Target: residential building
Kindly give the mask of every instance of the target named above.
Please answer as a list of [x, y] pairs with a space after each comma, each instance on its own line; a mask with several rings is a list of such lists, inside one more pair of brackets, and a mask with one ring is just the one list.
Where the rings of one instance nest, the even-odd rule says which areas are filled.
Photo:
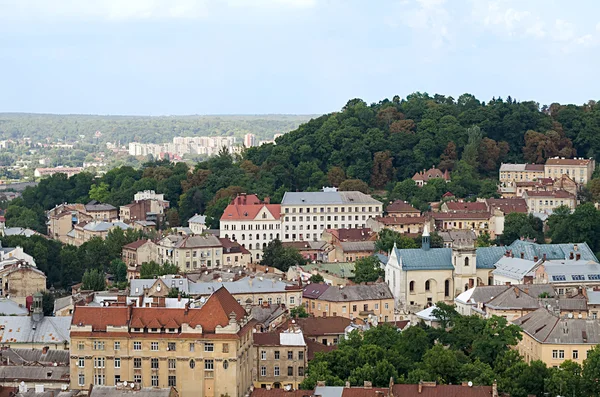
[[126, 245], [122, 247], [122, 261], [128, 266], [127, 277], [128, 281], [134, 278], [139, 278], [140, 267], [144, 263], [158, 260], [157, 253], [158, 252], [157, 245], [151, 240], [145, 239], [141, 239]]
[[487, 212], [430, 212], [426, 216], [433, 220], [436, 230], [442, 231], [455, 230], [472, 231], [479, 235], [487, 233], [494, 239], [498, 235], [503, 234], [504, 224], [504, 213], [497, 209]]
[[284, 304], [267, 304], [269, 303], [264, 301], [262, 305], [256, 305], [251, 307], [251, 312], [252, 318], [256, 321], [255, 328], [256, 332], [268, 332], [278, 327], [288, 319], [288, 310]]
[[366, 224], [368, 228], [370, 228], [377, 233], [384, 229], [388, 229], [405, 235], [414, 236], [420, 235], [423, 231], [424, 224], [426, 223], [426, 219], [421, 216], [387, 216], [383, 217], [370, 218]]
[[167, 236], [157, 242], [158, 262], [163, 263], [168, 262], [177, 265], [182, 272], [188, 272], [204, 268], [219, 268], [222, 264], [222, 258], [223, 246], [219, 238], [211, 234], [205, 234], [203, 235], [190, 235], [186, 236], [174, 235]]
[[8, 298], [21, 305], [25, 305], [27, 297], [32, 296], [37, 293], [46, 291], [46, 275], [36, 267], [23, 262], [19, 262], [0, 267], [0, 296]]
[[169, 201], [164, 199], [164, 194], [158, 194], [151, 190], [137, 192], [134, 196], [134, 201], [131, 203], [120, 207], [119, 214], [121, 220], [130, 223], [136, 221], [151, 221], [156, 223], [164, 221], [166, 209], [168, 209], [170, 205]]
[[34, 178], [41, 178], [50, 176], [61, 173], [67, 175], [67, 177], [70, 177], [84, 171], [83, 167], [56, 167], [52, 168], [36, 168], [34, 171]]
[[303, 299], [307, 312], [313, 315], [322, 317], [337, 316], [347, 317], [351, 319], [359, 318], [366, 320], [371, 317], [377, 317], [379, 321], [387, 322], [394, 319], [394, 298], [387, 283], [368, 283], [368, 284], [340, 286], [339, 287], [322, 284], [309, 284], [304, 288]]
[[225, 266], [229, 267], [236, 266], [246, 266], [252, 262], [252, 254], [245, 248], [238, 243], [227, 238], [218, 238], [221, 243], [222, 247], [222, 259], [221, 263]]
[[547, 160], [544, 169], [545, 177], [554, 179], [558, 179], [563, 175], [567, 175], [580, 185], [585, 185], [588, 181], [592, 179], [592, 175], [595, 169], [595, 160], [592, 158], [587, 159], [579, 158], [568, 159], [564, 158], [555, 157]]
[[124, 232], [132, 227], [123, 222], [116, 220], [111, 221], [99, 221], [81, 222], [75, 225], [71, 231], [67, 235], [66, 243], [77, 246], [79, 246], [93, 238], [106, 239], [110, 231], [116, 228], [121, 228]]
[[518, 182], [529, 182], [538, 180], [545, 177], [545, 166], [542, 164], [518, 164], [502, 163], [499, 172], [499, 179], [501, 183]]
[[87, 221], [91, 221], [93, 218], [86, 213], [84, 204], [68, 204], [64, 203], [57, 206], [47, 212], [48, 222], [47, 221], [48, 231], [48, 237], [59, 240], [64, 243], [67, 243], [68, 237], [68, 233], [71, 232], [76, 224]]
[[[312, 316], [305, 318], [298, 318], [293, 320], [296, 325], [301, 329], [306, 339], [309, 340], [314, 341], [325, 346], [334, 346], [344, 339], [346, 330], [355, 320], [352, 320], [347, 317], [337, 316], [319, 317], [321, 316]], [[293, 325], [292, 320], [288, 320], [281, 328], [287, 329], [289, 326]]]
[[257, 139], [255, 134], [248, 133], [244, 135], [244, 146], [247, 148], [258, 146], [258, 144]]
[[262, 201], [255, 194], [240, 194], [227, 206], [220, 220], [220, 225], [219, 236], [239, 242], [242, 246], [250, 251], [253, 259], [259, 261], [262, 257], [263, 249], [272, 241], [276, 239], [281, 239], [281, 217], [280, 219], [281, 207], [279, 204], [270, 204], [269, 197]]
[[385, 209], [387, 216], [396, 217], [417, 217], [421, 216], [421, 211], [417, 209], [405, 201], [400, 200], [396, 200], [387, 206]]
[[[573, 257], [568, 257], [565, 259], [552, 260], [548, 259], [540, 262], [533, 272], [533, 282], [540, 284], [548, 284], [552, 285], [560, 296], [572, 296], [578, 294], [582, 289], [589, 288], [600, 287], [600, 265], [595, 259], [591, 259], [594, 255], [586, 255], [584, 260], [581, 252], [577, 252]], [[582, 249], [579, 245], [577, 249]]]
[[536, 285], [530, 284], [522, 285], [486, 285], [474, 287], [458, 295], [454, 300], [455, 308], [458, 313], [466, 316], [477, 315], [484, 317], [488, 317], [486, 313], [486, 304], [494, 299], [506, 291], [512, 288], [518, 288], [525, 293], [535, 298], [546, 297], [551, 298], [555, 298], [554, 287], [547, 285]]
[[566, 360], [571, 360], [582, 365], [587, 356], [588, 352], [600, 343], [600, 322], [596, 320], [591, 320], [575, 318], [562, 318], [543, 308], [541, 308], [512, 322], [522, 328], [522, 338], [518, 343], [516, 348], [527, 363], [537, 360], [541, 360], [549, 367], [558, 367]]
[[573, 210], [577, 204], [577, 198], [572, 194], [564, 190], [559, 190], [547, 191], [541, 190], [543, 191], [525, 191], [523, 194], [523, 198], [527, 201], [529, 213], [542, 213], [546, 214], [551, 213], [556, 208], [560, 206], [566, 206]]
[[336, 188], [324, 188], [321, 192], [286, 192], [281, 203], [283, 241], [297, 241], [318, 240], [325, 229], [340, 229], [365, 228], [367, 219], [382, 215], [382, 203], [361, 192], [355, 191], [338, 192]]
[[355, 263], [351, 262], [334, 262], [330, 263], [310, 263], [300, 266], [293, 266], [288, 269], [287, 276], [287, 280], [300, 280], [304, 283], [308, 282], [312, 276], [317, 274], [322, 276], [325, 284], [337, 286], [344, 286], [351, 283], [349, 279], [354, 277], [354, 273]]
[[193, 234], [200, 234], [204, 233], [207, 229], [206, 220], [206, 216], [196, 214], [188, 220], [188, 226]]
[[253, 321], [225, 288], [219, 288], [203, 304], [179, 308], [116, 306], [76, 306], [70, 332], [73, 347], [71, 351], [71, 389], [88, 389], [90, 384], [101, 386], [114, 386], [124, 381], [138, 383], [142, 387], [176, 388], [182, 397], [201, 395], [208, 397], [227, 395], [234, 397], [243, 397], [252, 384], [252, 369], [254, 365], [252, 346]]
[[367, 241], [344, 241], [334, 245], [328, 256], [329, 262], [354, 262], [360, 259], [372, 256], [375, 252], [375, 241], [371, 240]]
[[140, 387], [139, 383], [123, 381], [114, 386], [94, 386], [88, 396], [91, 397], [179, 397], [180, 395], [174, 386], [162, 388], [152, 387]]
[[421, 187], [427, 184], [428, 181], [432, 179], [442, 179], [446, 182], [450, 182], [450, 174], [447, 170], [443, 171], [434, 167], [430, 169], [417, 172], [412, 178], [415, 182], [417, 186]]
[[289, 309], [301, 305], [302, 299], [302, 287], [278, 280], [251, 276], [232, 281], [193, 282], [184, 277], [164, 276], [158, 279], [139, 279], [131, 280], [130, 292], [131, 296], [161, 296], [166, 297], [172, 288], [176, 288], [180, 291], [196, 299], [207, 298], [215, 291], [222, 287], [226, 288], [233, 297], [242, 305], [285, 304]]
[[307, 348], [302, 331], [298, 329], [291, 328], [282, 332], [277, 332], [255, 333], [253, 337], [256, 361], [256, 377], [254, 381], [255, 388], [279, 388], [298, 389], [300, 383], [304, 380], [305, 372], [307, 365]]
[[445, 231], [437, 231], [438, 235], [443, 239], [443, 248], [453, 248], [454, 244], [461, 244], [461, 241], [465, 240], [472, 241], [476, 241], [477, 237], [474, 231], [470, 230], [449, 230]]
[[327, 262], [329, 257], [329, 253], [332, 248], [327, 242], [319, 240], [321, 241], [294, 241], [284, 242], [281, 244], [285, 247], [291, 247], [297, 250], [303, 257], [309, 261], [323, 262]]
[[95, 221], [104, 221], [109, 222], [113, 220], [118, 219], [119, 214], [117, 208], [109, 204], [101, 203], [96, 200], [92, 200], [87, 204], [85, 206], [85, 212]]
[[24, 263], [34, 267], [36, 267], [36, 263], [33, 257], [25, 253], [22, 247], [19, 246], [15, 247], [2, 247], [0, 242], [0, 268], [3, 267], [14, 264], [22, 264]]

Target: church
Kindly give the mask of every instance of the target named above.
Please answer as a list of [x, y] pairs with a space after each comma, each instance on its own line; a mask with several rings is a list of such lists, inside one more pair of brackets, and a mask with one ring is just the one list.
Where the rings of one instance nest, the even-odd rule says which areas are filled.
[[[504, 255], [536, 261], [540, 258], [551, 260], [568, 258], [570, 253], [577, 249], [575, 244], [539, 244], [516, 239], [510, 246], [486, 247], [476, 248], [474, 239], [466, 232], [465, 237], [454, 240], [452, 248], [431, 248], [429, 231], [426, 225], [422, 237], [422, 247], [415, 249], [400, 249], [394, 246], [385, 264], [385, 279], [395, 299], [396, 309], [402, 313], [413, 313], [441, 301], [451, 304], [456, 296], [468, 289], [477, 286], [494, 284], [493, 273], [496, 264]], [[579, 243], [579, 249], [594, 257], [586, 243]]]

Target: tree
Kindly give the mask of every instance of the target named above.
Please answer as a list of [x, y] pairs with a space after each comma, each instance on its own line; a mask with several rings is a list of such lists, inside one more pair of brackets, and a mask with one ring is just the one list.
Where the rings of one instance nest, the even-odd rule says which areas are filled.
[[319, 283], [324, 282], [324, 280], [323, 276], [317, 273], [312, 275], [309, 280], [312, 283]]
[[121, 283], [127, 281], [127, 266], [122, 260], [118, 259], [114, 259], [110, 264], [110, 271], [114, 277], [115, 282]]
[[556, 214], [551, 215], [548, 220], [548, 234], [553, 243], [582, 242], [587, 242], [591, 249], [595, 252], [600, 251], [600, 213], [592, 203], [586, 203], [578, 206], [572, 214], [568, 214], [566, 208], [563, 208]]
[[503, 234], [498, 239], [500, 243], [507, 245], [511, 244], [514, 241], [521, 238], [526, 238], [533, 239], [538, 242], [542, 243], [544, 242], [543, 231], [543, 225], [542, 221], [531, 214], [515, 213], [508, 213], [505, 218], [505, 224]]
[[298, 250], [292, 247], [284, 247], [281, 242], [282, 241], [276, 239], [276, 240], [271, 241], [263, 251], [263, 257], [261, 264], [269, 267], [273, 267], [285, 272], [292, 266], [302, 265], [306, 263], [306, 261], [298, 251]]
[[110, 186], [104, 182], [99, 183], [101, 184], [95, 184], [90, 187], [89, 194], [89, 198], [97, 201], [103, 203], [108, 201], [110, 196], [110, 192], [109, 190]]
[[380, 260], [373, 256], [358, 259], [355, 263], [354, 276], [353, 280], [355, 283], [372, 282], [377, 281], [380, 277], [384, 277], [385, 273], [381, 266]]
[[170, 228], [179, 226], [181, 224], [180, 221], [179, 215], [177, 209], [173, 208], [171, 208], [166, 212], [166, 216], [167, 222]]
[[373, 162], [373, 166], [371, 174], [371, 186], [375, 187], [380, 188], [384, 186], [391, 181], [395, 173], [393, 167], [393, 159], [389, 151], [381, 151], [374, 154]]
[[190, 295], [184, 292], [180, 291], [180, 289], [176, 287], [172, 287], [171, 289], [170, 287], [167, 297], [170, 298], [180, 298], [178, 297], [185, 298], [190, 298]]
[[46, 292], [42, 292], [42, 305], [44, 316], [53, 316], [54, 312], [54, 304], [55, 300], [54, 296], [50, 293]]
[[467, 164], [477, 170], [478, 164], [478, 153], [480, 145], [482, 141], [482, 134], [480, 129], [478, 126], [474, 126], [467, 129], [468, 142], [464, 149], [462, 156], [462, 160]]
[[363, 181], [359, 179], [347, 179], [342, 182], [339, 186], [339, 191], [359, 191], [366, 194], [369, 192], [369, 188], [366, 182]]
[[600, 396], [600, 382], [597, 381], [600, 379], [600, 345], [596, 345], [590, 350], [588, 350], [587, 357], [584, 361], [582, 371], [582, 376], [583, 386], [586, 396], [592, 396], [596, 397]]
[[309, 316], [304, 307], [304, 306], [299, 305], [301, 306], [292, 307], [294, 308], [290, 309], [290, 316], [293, 318], [305, 318], [309, 317]]
[[490, 235], [488, 232], [484, 232], [477, 237], [476, 243], [476, 247], [489, 247], [493, 245]]
[[375, 244], [375, 249], [378, 251], [388, 253], [392, 250], [395, 243], [398, 248], [403, 249], [414, 248], [418, 248], [418, 246], [414, 240], [399, 233], [388, 229], [382, 229], [378, 234], [378, 238]]
[[458, 317], [458, 313], [452, 305], [449, 305], [443, 302], [437, 302], [435, 308], [432, 312], [432, 315], [438, 319], [440, 323], [441, 328], [444, 329], [454, 325], [454, 320]]
[[461, 368], [456, 352], [444, 348], [443, 345], [436, 345], [425, 353], [421, 367], [431, 378], [441, 384], [455, 383], [459, 380]]
[[83, 276], [82, 283], [82, 290], [99, 291], [104, 291], [106, 288], [106, 280], [103, 273], [97, 269], [93, 269], [91, 270], [86, 270]]
[[549, 368], [549, 376], [546, 382], [545, 389], [553, 396], [565, 395], [576, 397], [584, 397], [584, 382], [582, 376], [582, 367], [577, 363], [570, 360], [566, 360], [557, 368]]
[[327, 174], [327, 179], [330, 185], [335, 187], [339, 187], [346, 179], [346, 176], [344, 170], [340, 167], [336, 166], [332, 166], [329, 170]]
[[443, 153], [440, 157], [440, 162], [438, 168], [445, 171], [445, 170], [452, 171], [454, 167], [456, 161], [458, 157], [457, 154], [457, 149], [456, 144], [452, 141], [450, 141], [445, 148]]
[[149, 279], [156, 278], [161, 276], [166, 275], [178, 274], [179, 268], [174, 264], [167, 262], [161, 265], [154, 261], [141, 263], [140, 272], [140, 279]]

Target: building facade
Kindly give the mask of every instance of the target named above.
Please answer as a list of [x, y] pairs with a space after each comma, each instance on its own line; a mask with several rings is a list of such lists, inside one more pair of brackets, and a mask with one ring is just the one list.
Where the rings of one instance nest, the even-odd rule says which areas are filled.
[[575, 209], [577, 202], [576, 196], [564, 190], [554, 190], [552, 191], [527, 191], [523, 193], [523, 198], [527, 201], [529, 213], [551, 213], [556, 208], [560, 206], [566, 206], [571, 209]]
[[300, 383], [304, 380], [305, 372], [307, 365], [307, 347], [302, 330], [289, 329], [282, 332], [275, 332], [257, 333], [253, 336], [256, 362], [255, 367], [257, 369], [254, 384], [254, 388], [285, 388], [298, 389]]
[[218, 268], [222, 266], [222, 260], [223, 248], [220, 239], [210, 233], [205, 235], [190, 235], [186, 236], [176, 235], [169, 235], [157, 242], [157, 255], [158, 261], [162, 264], [168, 262], [177, 265], [181, 272], [187, 272], [204, 268]]
[[545, 177], [555, 179], [562, 177], [562, 175], [566, 175], [582, 186], [592, 179], [592, 175], [595, 169], [595, 160], [591, 158], [590, 159], [578, 158], [569, 159], [563, 158], [555, 157], [547, 160], [544, 169]]

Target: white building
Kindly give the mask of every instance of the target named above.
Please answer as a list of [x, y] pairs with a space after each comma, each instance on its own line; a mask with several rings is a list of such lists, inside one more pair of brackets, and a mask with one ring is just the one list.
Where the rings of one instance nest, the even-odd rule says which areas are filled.
[[153, 190], [145, 190], [147, 191], [143, 191], [137, 192], [134, 196], [134, 201], [149, 200], [165, 201], [164, 200], [164, 194], [158, 194]]
[[256, 135], [249, 133], [244, 136], [244, 146], [248, 148], [251, 147], [258, 146], [257, 141]]
[[361, 192], [355, 191], [338, 192], [336, 188], [325, 188], [319, 192], [286, 192], [281, 203], [282, 221], [282, 241], [297, 241], [318, 240], [325, 229], [352, 228], [364, 228], [368, 219], [381, 216], [383, 211], [382, 203]]
[[251, 252], [253, 260], [261, 260], [263, 249], [272, 241], [276, 239], [281, 240], [281, 206], [278, 204], [271, 204], [268, 198], [261, 202], [255, 194], [248, 195], [242, 194], [236, 197], [226, 208], [220, 220], [220, 237], [229, 238], [234, 241], [236, 241]]
[[188, 220], [188, 226], [190, 230], [193, 234], [201, 234], [207, 229], [206, 222], [206, 216], [196, 214]]

